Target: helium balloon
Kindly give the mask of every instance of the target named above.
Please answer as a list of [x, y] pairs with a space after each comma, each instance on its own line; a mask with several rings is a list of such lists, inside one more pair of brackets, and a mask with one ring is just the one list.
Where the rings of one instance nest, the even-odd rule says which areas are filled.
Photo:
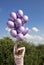
[[11, 30], [10, 33], [12, 37], [16, 37], [17, 35], [17, 34], [16, 30]]
[[23, 33], [25, 29], [23, 26], [20, 26], [18, 30], [18, 33]]
[[23, 35], [26, 35], [27, 34], [29, 29], [27, 28], [26, 28], [23, 33]]
[[23, 20], [23, 21], [25, 24], [28, 20], [28, 16], [24, 15]]
[[15, 12], [11, 12], [10, 16], [10, 20], [14, 21], [14, 19], [15, 21], [17, 17]]
[[22, 23], [21, 19], [17, 18], [15, 23], [16, 25], [16, 27], [18, 27], [22, 25]]
[[23, 40], [24, 38], [23, 34], [21, 33], [19, 33], [16, 38], [19, 40]]
[[9, 22], [8, 20], [7, 25], [9, 28], [13, 28], [14, 26], [14, 22], [10, 21]]
[[18, 19], [19, 18], [23, 17], [23, 11], [22, 10], [18, 10], [17, 15]]
[[25, 28], [24, 25], [28, 20], [28, 16], [23, 14], [23, 11], [22, 10], [18, 10], [15, 14], [15, 12], [11, 12], [10, 14], [9, 21], [8, 19], [7, 25], [10, 30], [9, 31], [12, 37], [14, 37], [19, 40], [23, 40], [25, 34], [26, 35], [28, 31], [28, 28]]

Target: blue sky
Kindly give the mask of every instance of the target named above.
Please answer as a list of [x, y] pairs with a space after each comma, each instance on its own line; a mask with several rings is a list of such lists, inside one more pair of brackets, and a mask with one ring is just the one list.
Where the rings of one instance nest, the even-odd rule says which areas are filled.
[[29, 29], [33, 29], [31, 28], [36, 27], [39, 31], [40, 29], [40, 31], [36, 33], [37, 32], [31, 31], [30, 33], [31, 35], [35, 35], [33, 34], [38, 35], [44, 37], [44, 0], [0, 0], [0, 37], [6, 35], [6, 36], [9, 35], [6, 30], [5, 31], [7, 20], [8, 22], [9, 15], [11, 11], [15, 11], [15, 12], [20, 9], [22, 9], [24, 12], [24, 14], [28, 15], [29, 19], [28, 23], [26, 25]]

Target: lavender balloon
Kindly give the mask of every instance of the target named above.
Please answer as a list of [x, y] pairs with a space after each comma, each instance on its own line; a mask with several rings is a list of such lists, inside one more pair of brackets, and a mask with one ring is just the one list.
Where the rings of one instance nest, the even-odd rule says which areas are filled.
[[26, 28], [23, 33], [23, 35], [26, 35], [28, 33], [29, 29], [27, 28]]
[[21, 33], [19, 33], [16, 38], [19, 40], [23, 40], [24, 38], [23, 34]]
[[9, 19], [13, 21], [16, 20], [17, 17], [15, 12], [11, 12], [10, 17]]
[[18, 33], [23, 33], [25, 29], [23, 26], [20, 26], [18, 30]]
[[18, 19], [19, 18], [23, 17], [23, 11], [22, 10], [18, 10], [17, 15]]
[[22, 10], [18, 10], [17, 13], [13, 12], [11, 12], [9, 20], [7, 23], [8, 28], [12, 29], [10, 31], [11, 36], [17, 38], [19, 40], [23, 40], [25, 34], [26, 35], [28, 31], [28, 28], [25, 28], [24, 25], [28, 20], [28, 16], [27, 15], [23, 15], [23, 11]]
[[7, 25], [9, 28], [13, 28], [14, 26], [14, 22], [13, 21], [9, 21], [8, 20]]
[[27, 22], [28, 20], [28, 16], [26, 15], [24, 15], [22, 20], [23, 24]]
[[17, 35], [17, 34], [16, 30], [11, 30], [10, 33], [12, 37], [16, 37]]
[[22, 25], [22, 23], [21, 19], [17, 18], [15, 23], [16, 25], [16, 27], [18, 27]]

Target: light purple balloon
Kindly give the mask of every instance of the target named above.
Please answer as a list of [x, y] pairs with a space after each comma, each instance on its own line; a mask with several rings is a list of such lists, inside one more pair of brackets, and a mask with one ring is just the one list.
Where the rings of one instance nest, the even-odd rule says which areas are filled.
[[28, 20], [28, 16], [27, 15], [23, 15], [23, 11], [22, 10], [18, 10], [17, 13], [13, 12], [10, 13], [10, 17], [8, 22], [7, 23], [8, 28], [12, 29], [10, 31], [11, 36], [17, 38], [19, 40], [23, 40], [24, 39], [24, 35], [26, 35], [28, 31], [28, 28], [26, 28], [23, 26]]
[[23, 24], [27, 22], [28, 21], [28, 17], [29, 16], [25, 15], [23, 17], [22, 23], [23, 21]]
[[23, 33], [25, 29], [23, 26], [20, 26], [18, 30], [18, 33]]
[[17, 16], [15, 12], [11, 12], [10, 17], [9, 19], [13, 21], [16, 20]]
[[22, 23], [21, 19], [17, 18], [15, 22], [17, 28], [18, 27], [22, 25]]
[[9, 28], [13, 28], [14, 26], [14, 22], [13, 21], [9, 21], [8, 20], [7, 25]]
[[21, 33], [19, 33], [16, 38], [19, 40], [23, 40], [24, 38], [23, 34]]
[[10, 33], [12, 37], [16, 37], [17, 35], [17, 34], [16, 30], [11, 30]]
[[23, 11], [22, 10], [18, 10], [17, 15], [18, 19], [19, 18], [23, 17]]
[[23, 33], [23, 35], [26, 35], [28, 33], [29, 29], [27, 28], [26, 28]]

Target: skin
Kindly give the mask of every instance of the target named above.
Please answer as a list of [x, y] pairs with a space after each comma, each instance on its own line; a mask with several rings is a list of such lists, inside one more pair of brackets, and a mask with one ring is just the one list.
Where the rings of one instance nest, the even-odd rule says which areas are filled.
[[18, 50], [18, 48], [15, 54], [18, 55], [22, 55], [23, 50]]
[[[18, 48], [17, 46], [15, 53], [15, 54], [20, 55], [22, 54], [23, 50], [18, 50]], [[19, 41], [21, 40], [16, 40], [16, 43], [19, 44]]]
[[[20, 40], [16, 40], [16, 44], [14, 46], [14, 52], [13, 50], [14, 54], [14, 58], [16, 65], [23, 65], [23, 64], [24, 60], [23, 62], [25, 51], [25, 47], [19, 47], [21, 48], [18, 47], [19, 41]], [[20, 61], [20, 59], [21, 59], [21, 60]], [[19, 62], [19, 63], [18, 64], [18, 62]]]

